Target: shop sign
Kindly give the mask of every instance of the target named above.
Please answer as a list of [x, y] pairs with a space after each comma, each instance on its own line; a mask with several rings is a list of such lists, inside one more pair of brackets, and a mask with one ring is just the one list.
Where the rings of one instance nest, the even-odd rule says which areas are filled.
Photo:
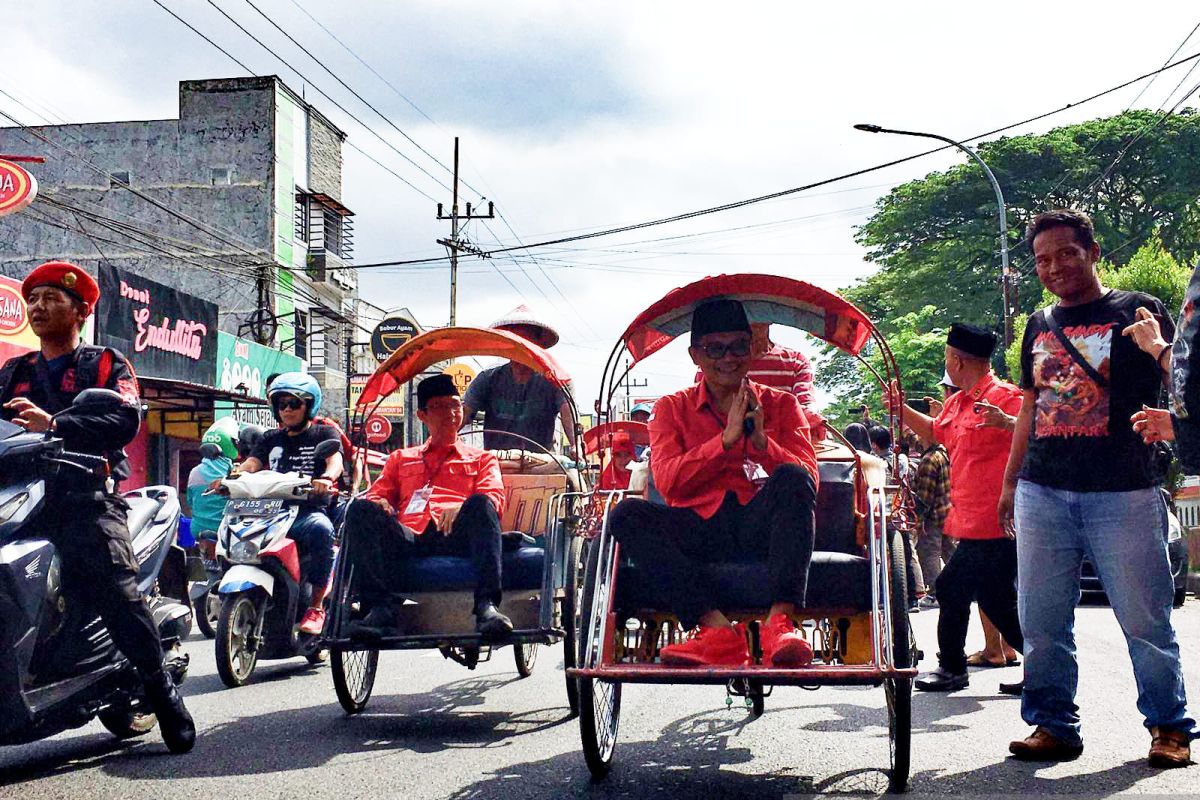
[[[266, 377], [279, 373], [303, 370], [303, 361], [295, 355], [264, 346], [222, 331], [218, 333], [216, 368], [213, 385], [225, 391], [245, 394], [250, 397], [266, 399]], [[237, 406], [233, 404], [216, 402], [214, 412], [215, 419], [232, 416], [242, 422], [272, 428], [277, 425], [269, 408], [262, 406]]]
[[[397, 391], [385, 398], [377, 406], [373, 404], [369, 411], [374, 415], [383, 416], [394, 422], [402, 420], [405, 414], [404, 387], [400, 387]], [[353, 375], [350, 380], [349, 405], [352, 410], [356, 408], [365, 386], [371, 376], [367, 375]]]
[[39, 347], [39, 341], [29, 325], [26, 303], [21, 293], [21, 281], [0, 276], [0, 364], [8, 359], [31, 351]]
[[376, 414], [367, 419], [364, 427], [367, 443], [374, 445], [384, 444], [392, 436], [393, 428], [392, 423], [385, 417]]
[[0, 217], [20, 211], [29, 206], [37, 196], [38, 186], [36, 178], [21, 166], [5, 160], [0, 160]]
[[121, 350], [130, 360], [137, 373], [145, 376], [201, 383], [210, 379], [215, 369], [217, 345], [217, 305], [207, 301], [104, 263], [100, 268], [101, 298], [98, 305], [97, 343]]
[[413, 320], [395, 315], [384, 320], [375, 327], [371, 337], [371, 351], [378, 362], [382, 363], [397, 349], [419, 333], [419, 329]]
[[474, 369], [466, 364], [458, 362], [453, 362], [442, 371], [451, 377], [460, 395], [464, 396], [476, 374]]

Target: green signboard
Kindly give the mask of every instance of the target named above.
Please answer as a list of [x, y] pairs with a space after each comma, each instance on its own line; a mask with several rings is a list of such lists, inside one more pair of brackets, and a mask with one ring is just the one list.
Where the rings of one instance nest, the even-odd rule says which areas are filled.
[[[265, 398], [267, 376], [277, 373], [303, 370], [303, 361], [294, 355], [239, 338], [224, 332], [219, 332], [217, 345], [216, 374], [213, 384], [223, 390], [233, 392], [244, 392], [251, 397]], [[241, 407], [235, 408], [231, 404], [216, 402], [214, 410], [215, 419], [232, 416], [241, 421], [272, 428], [276, 425], [267, 406]]]

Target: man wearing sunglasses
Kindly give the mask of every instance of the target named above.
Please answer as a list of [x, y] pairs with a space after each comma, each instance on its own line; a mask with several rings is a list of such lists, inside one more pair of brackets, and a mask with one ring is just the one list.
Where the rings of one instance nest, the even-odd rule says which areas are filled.
[[719, 592], [704, 578], [703, 563], [764, 560], [768, 569], [771, 603], [761, 637], [764, 664], [780, 667], [800, 667], [812, 661], [812, 649], [795, 628], [792, 615], [804, 605], [813, 544], [818, 470], [806, 418], [794, 394], [746, 380], [752, 352], [750, 326], [742, 303], [724, 298], [701, 303], [693, 312], [689, 353], [704, 378], [692, 387], [658, 399], [649, 422], [652, 474], [667, 505], [631, 498], [619, 503], [609, 523], [624, 552], [636, 563], [652, 565], [654, 604], [677, 614], [685, 627], [699, 626], [696, 636], [660, 649], [661, 663], [677, 666], [737, 666], [749, 661], [746, 631], [723, 614]]
[[343, 470], [343, 456], [340, 450], [327, 458], [323, 464], [316, 463], [315, 450], [324, 440], [341, 441], [337, 428], [312, 423], [321, 404], [322, 392], [315, 379], [306, 373], [292, 372], [278, 375], [268, 386], [267, 395], [275, 418], [281, 427], [263, 435], [250, 456], [240, 465], [238, 472], [251, 474], [266, 468], [281, 473], [293, 472], [313, 477], [310, 491], [288, 535], [295, 541], [301, 557], [309, 556], [309, 564], [305, 579], [313, 586], [310, 605], [301, 621], [300, 632], [312, 635], [320, 635], [325, 619], [323, 602], [333, 561], [334, 526], [328, 513], [330, 498]]

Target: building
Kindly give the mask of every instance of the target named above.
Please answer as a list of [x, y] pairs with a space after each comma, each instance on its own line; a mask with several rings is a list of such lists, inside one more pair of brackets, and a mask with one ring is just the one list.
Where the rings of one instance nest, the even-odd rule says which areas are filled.
[[[48, 258], [71, 260], [98, 276], [105, 265], [216, 305], [222, 352], [255, 358], [247, 343], [294, 357], [287, 363], [304, 364], [325, 389], [325, 413], [339, 418], [344, 412], [347, 388], [346, 355], [352, 334], [357, 291], [354, 271], [345, 269], [353, 254], [352, 212], [342, 204], [342, 145], [346, 135], [275, 76], [180, 82], [178, 119], [93, 123], [25, 128], [0, 128], [0, 152], [42, 156], [47, 160], [33, 168], [40, 185], [39, 199], [27, 210], [5, 218], [0, 228], [0, 274], [19, 279]], [[193, 373], [168, 385], [139, 365], [137, 353], [128, 353], [153, 398], [181, 393], [190, 397], [191, 429], [203, 429], [220, 403], [231, 406], [238, 391], [253, 397], [253, 382], [237, 381], [222, 391], [221, 363], [197, 364]], [[160, 453], [158, 463], [175, 478], [181, 468], [176, 457]], [[157, 434], [166, 431], [165, 414], [148, 422]]]

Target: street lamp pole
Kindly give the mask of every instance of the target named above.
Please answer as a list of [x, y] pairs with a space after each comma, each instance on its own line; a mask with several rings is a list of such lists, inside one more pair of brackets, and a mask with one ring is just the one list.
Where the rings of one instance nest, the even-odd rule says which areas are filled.
[[983, 170], [995, 193], [998, 210], [1002, 283], [1004, 341], [1006, 348], [1013, 341], [1011, 293], [1012, 288], [1007, 239], [1007, 225], [1004, 198], [998, 181], [988, 166], [975, 151], [964, 144], [944, 136], [930, 133], [891, 129], [871, 124], [855, 124], [854, 128], [863, 132], [903, 135], [939, 140], [960, 149], [973, 159]]

